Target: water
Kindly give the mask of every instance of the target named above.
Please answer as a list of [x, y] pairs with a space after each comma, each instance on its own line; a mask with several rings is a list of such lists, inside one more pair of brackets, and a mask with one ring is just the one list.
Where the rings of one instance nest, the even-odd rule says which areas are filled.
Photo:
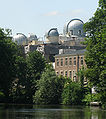
[[45, 106], [29, 105], [2, 105], [4, 104], [0, 105], [0, 119], [106, 119], [106, 110], [102, 110], [98, 107], [91, 107], [75, 106], [47, 106], [49, 105]]

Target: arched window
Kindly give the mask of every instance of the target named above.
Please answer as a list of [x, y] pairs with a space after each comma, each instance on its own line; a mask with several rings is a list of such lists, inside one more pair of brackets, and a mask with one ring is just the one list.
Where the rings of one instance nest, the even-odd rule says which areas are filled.
[[68, 65], [68, 58], [65, 58], [65, 65]]
[[76, 65], [76, 57], [74, 57], [74, 65]]
[[61, 66], [63, 66], [63, 57], [61, 60], [61, 64], [60, 62]]
[[69, 65], [72, 65], [72, 58], [70, 56], [69, 61]]
[[65, 71], [65, 77], [69, 76], [68, 75], [67, 73], [69, 72]]
[[57, 66], [59, 66], [59, 59], [57, 59], [56, 62], [57, 62]]
[[69, 71], [69, 76], [71, 79], [72, 75], [72, 71]]

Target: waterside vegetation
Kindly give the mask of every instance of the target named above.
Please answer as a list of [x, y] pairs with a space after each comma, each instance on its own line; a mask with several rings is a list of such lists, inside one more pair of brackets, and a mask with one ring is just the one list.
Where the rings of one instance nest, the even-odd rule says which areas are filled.
[[[64, 77], [60, 76], [60, 77], [56, 76], [55, 72], [51, 64], [48, 64], [42, 54], [37, 51], [31, 52], [26, 56], [23, 56], [19, 46], [12, 42], [11, 39], [10, 35], [11, 33], [9, 29], [3, 30], [5, 29], [0, 28], [0, 103], [11, 103], [42, 104], [65, 104], [74, 105], [85, 104], [89, 105], [91, 101], [97, 101], [101, 102], [103, 108], [105, 109], [106, 107], [106, 80], [105, 76], [106, 72], [106, 59], [105, 61], [106, 53], [106, 4], [105, 0], [99, 0], [99, 6], [94, 15], [86, 24], [85, 22], [84, 28], [87, 34], [87, 36], [84, 43], [87, 45], [87, 51], [85, 55], [85, 59], [87, 67], [86, 69], [82, 68], [78, 73], [79, 81], [77, 82], [72, 82], [71, 79]], [[91, 90], [89, 90], [93, 87], [96, 87], [96, 94], [91, 94]], [[88, 81], [88, 85], [84, 88], [84, 77], [86, 77]]]

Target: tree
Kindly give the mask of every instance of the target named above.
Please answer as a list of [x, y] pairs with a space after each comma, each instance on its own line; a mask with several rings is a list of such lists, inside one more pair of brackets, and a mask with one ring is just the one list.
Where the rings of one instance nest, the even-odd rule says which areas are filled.
[[73, 105], [78, 105], [82, 103], [82, 97], [83, 99], [81, 85], [80, 84], [76, 82], [72, 82], [71, 79], [68, 79], [65, 84], [64, 87], [64, 89], [62, 95], [62, 104], [66, 104], [70, 105], [68, 104]]
[[43, 71], [44, 71], [46, 64], [46, 60], [45, 59], [40, 52], [36, 51], [29, 53], [27, 57], [26, 56], [27, 69], [26, 82], [25, 86], [26, 84], [26, 101], [27, 99], [28, 103], [32, 103], [33, 101], [33, 99], [32, 98], [36, 90], [36, 84], [37, 80], [39, 80]]
[[15, 75], [15, 62], [17, 50], [17, 45], [11, 41], [10, 32], [10, 30], [5, 30], [0, 28], [0, 89], [4, 94], [6, 98], [6, 101], [8, 101], [9, 97], [10, 90], [12, 85], [11, 86], [13, 79], [14, 81]]
[[34, 103], [37, 104], [58, 104], [60, 103], [61, 95], [63, 88], [65, 80], [65, 79], [61, 77], [57, 77], [53, 68], [51, 65], [48, 65], [45, 70], [42, 74], [41, 78], [37, 83], [37, 90], [33, 98]]
[[15, 63], [16, 77], [12, 84], [13, 84], [12, 87], [11, 92], [11, 96], [13, 100], [13, 102], [18, 103], [25, 103], [25, 97], [26, 93], [25, 86], [26, 82], [25, 84], [26, 80], [26, 69], [27, 71], [26, 64], [27, 66], [25, 59], [23, 57], [19, 56], [17, 56], [16, 59]]
[[105, 61], [106, 55], [106, 1], [104, 0], [99, 0], [99, 7], [96, 11], [93, 17], [86, 23], [85, 22], [84, 28], [88, 35], [86, 39], [87, 47], [87, 51], [85, 57], [85, 59], [87, 66], [86, 76], [87, 78], [93, 86], [97, 87], [97, 92], [101, 94], [101, 102], [106, 106], [106, 88], [106, 81], [105, 77], [106, 73], [106, 59]]
[[82, 89], [83, 87], [84, 89], [84, 84], [85, 72], [86, 69], [83, 67], [78, 71], [78, 75], [77, 73], [78, 77], [79, 82], [80, 81]]

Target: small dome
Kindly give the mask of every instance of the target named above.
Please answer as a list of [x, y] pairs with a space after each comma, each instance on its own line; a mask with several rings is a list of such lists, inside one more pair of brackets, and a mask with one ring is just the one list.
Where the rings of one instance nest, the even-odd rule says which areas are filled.
[[32, 34], [34, 33], [29, 33], [27, 39], [28, 37], [28, 41], [38, 40], [36, 35]]
[[78, 19], [73, 19], [65, 25], [63, 30], [64, 34], [64, 35], [69, 34], [70, 35], [74, 35], [82, 37], [86, 35], [85, 34], [83, 30], [83, 24], [84, 24], [82, 20]]
[[52, 37], [55, 36], [59, 36], [59, 34], [57, 28], [53, 28], [51, 29], [46, 33], [46, 37], [50, 37], [48, 36]]
[[20, 33], [18, 33], [14, 36], [13, 36], [12, 40], [14, 41], [12, 42], [15, 42], [19, 45], [26, 45], [27, 43], [27, 38], [24, 34]]
[[47, 43], [58, 43], [59, 39], [59, 34], [57, 28], [54, 28], [50, 29], [45, 35], [46, 40], [45, 38], [46, 42]]

